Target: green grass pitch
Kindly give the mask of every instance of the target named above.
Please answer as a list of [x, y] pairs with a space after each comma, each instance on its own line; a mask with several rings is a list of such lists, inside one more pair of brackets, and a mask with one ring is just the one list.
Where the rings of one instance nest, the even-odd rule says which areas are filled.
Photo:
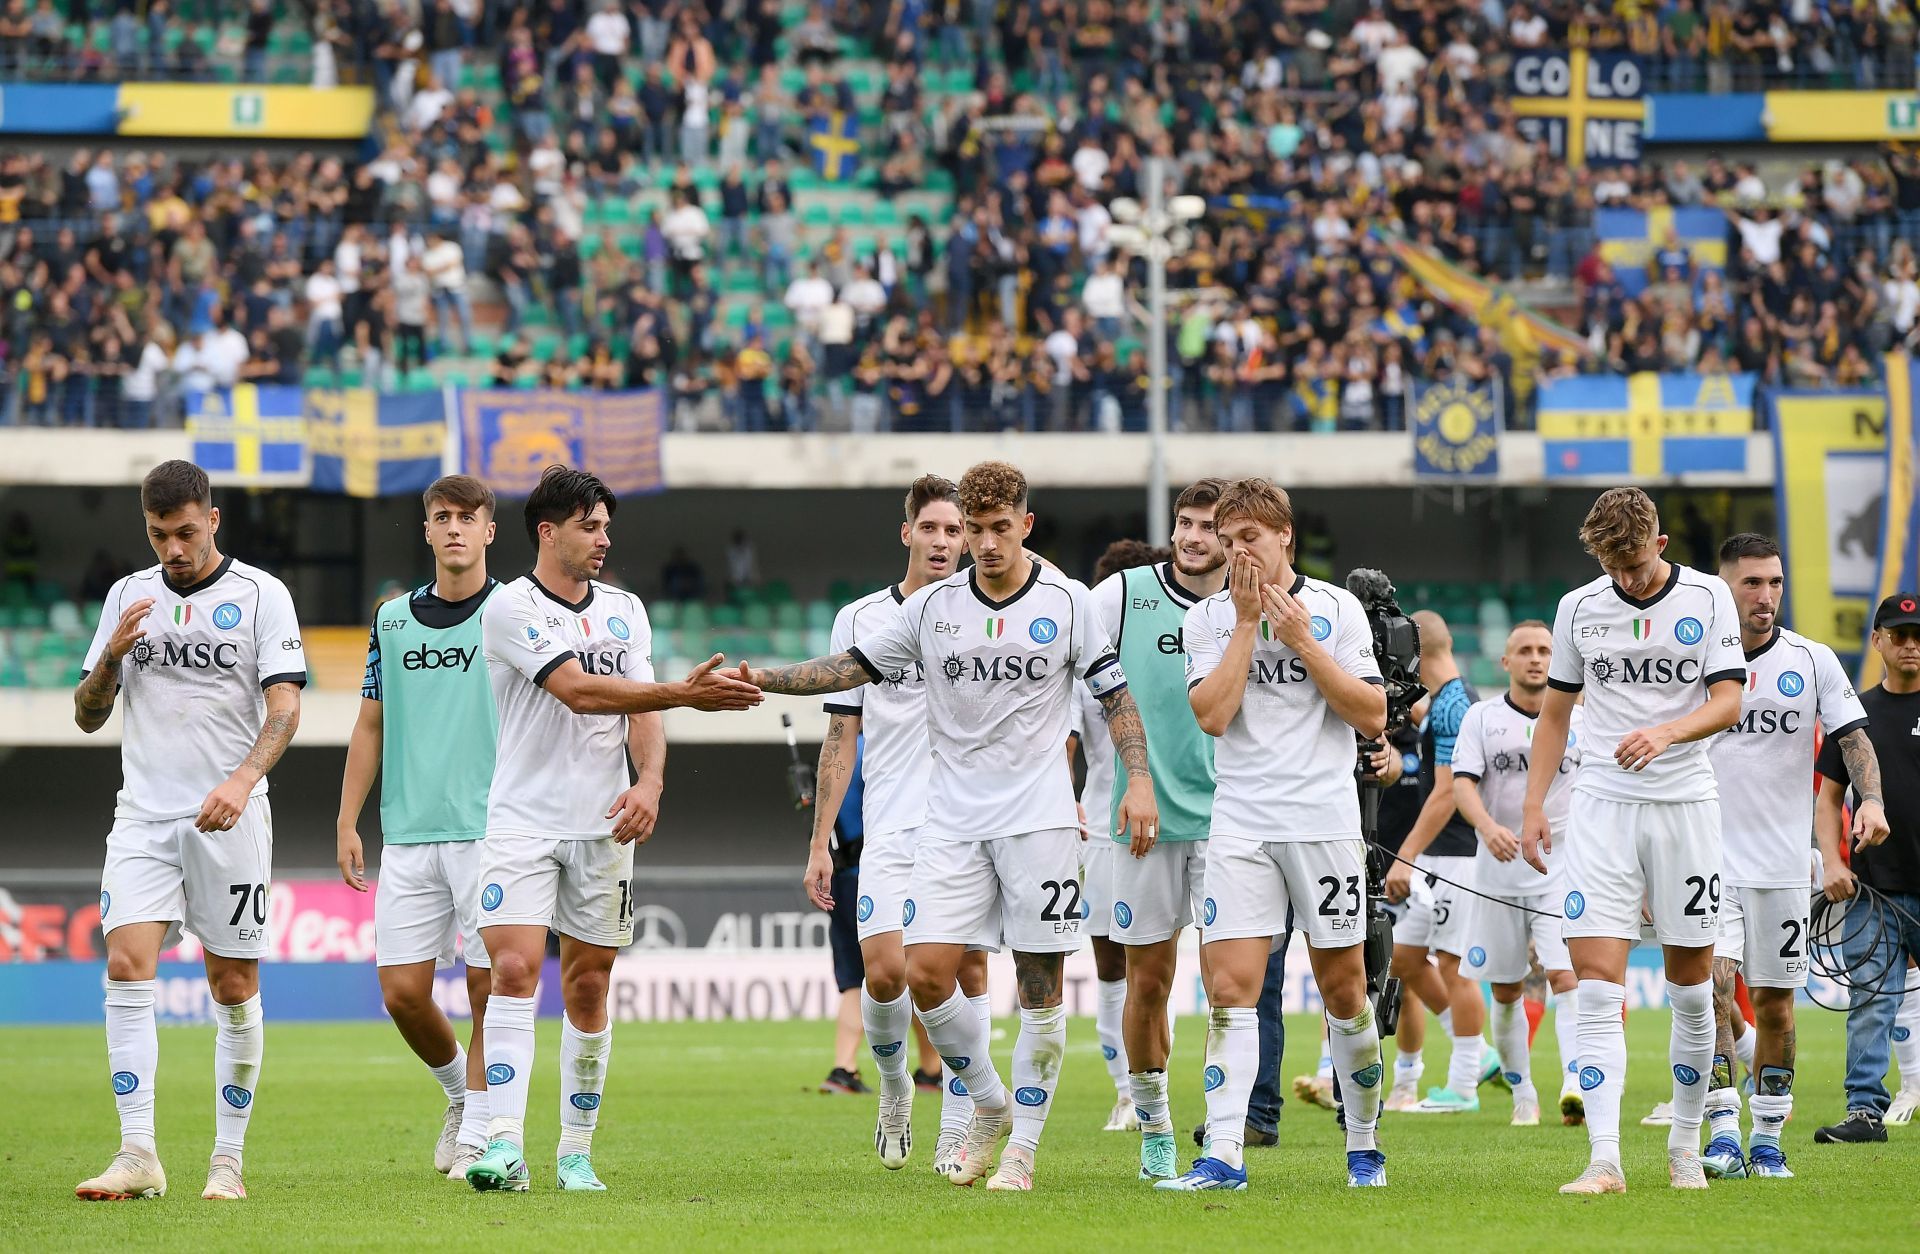
[[[1333, 1116], [1288, 1100], [1278, 1148], [1249, 1151], [1251, 1186], [1244, 1194], [1168, 1195], [1137, 1181], [1137, 1135], [1098, 1131], [1113, 1098], [1087, 1019], [1071, 1021], [1068, 1060], [1029, 1196], [956, 1189], [930, 1173], [938, 1095], [918, 1095], [914, 1159], [901, 1173], [884, 1172], [872, 1155], [873, 1099], [816, 1094], [828, 1060], [829, 1026], [803, 1023], [620, 1024], [594, 1160], [611, 1192], [567, 1197], [554, 1190], [550, 1155], [557, 1136], [557, 1023], [542, 1021], [529, 1122], [533, 1193], [481, 1195], [431, 1174], [429, 1155], [444, 1100], [389, 1025], [269, 1025], [266, 1059], [247, 1151], [248, 1202], [222, 1205], [198, 1199], [211, 1139], [211, 1029], [163, 1029], [157, 1126], [172, 1191], [164, 1199], [113, 1204], [79, 1203], [71, 1187], [106, 1164], [118, 1137], [98, 1029], [0, 1029], [5, 1145], [0, 1165], [0, 1250], [222, 1250], [350, 1248], [475, 1250], [788, 1249], [1328, 1249], [1683, 1249], [1711, 1245], [1813, 1249], [1849, 1232], [1879, 1248], [1911, 1248], [1919, 1235], [1920, 1129], [1894, 1129], [1885, 1147], [1815, 1147], [1811, 1131], [1841, 1113], [1842, 1019], [1803, 1007], [1797, 1109], [1786, 1139], [1796, 1181], [1716, 1183], [1707, 1195], [1675, 1195], [1666, 1186], [1664, 1130], [1639, 1128], [1636, 1120], [1668, 1092], [1665, 1013], [1634, 1013], [1625, 1123], [1628, 1196], [1570, 1200], [1554, 1193], [1585, 1164], [1584, 1129], [1508, 1129], [1508, 1097], [1486, 1088], [1479, 1115], [1384, 1117], [1390, 1188], [1350, 1192]], [[1175, 1123], [1189, 1129], [1203, 1113], [1197, 1077], [1202, 1023], [1187, 1019], [1176, 1034]], [[1282, 1080], [1310, 1067], [1317, 1053], [1316, 1019], [1292, 1017]], [[1557, 1091], [1550, 1022], [1537, 1041], [1549, 1101]], [[1013, 1023], [1002, 1020], [995, 1053], [1005, 1071]], [[1430, 1079], [1444, 1066], [1438, 1046], [1429, 1053]]]

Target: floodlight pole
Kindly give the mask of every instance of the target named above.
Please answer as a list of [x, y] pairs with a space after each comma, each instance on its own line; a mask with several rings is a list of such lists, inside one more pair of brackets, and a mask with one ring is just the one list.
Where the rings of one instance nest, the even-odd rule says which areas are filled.
[[1169, 413], [1167, 349], [1166, 266], [1171, 248], [1166, 234], [1172, 224], [1167, 213], [1163, 161], [1158, 155], [1149, 157], [1145, 164], [1147, 202], [1145, 227], [1149, 282], [1149, 330], [1148, 353], [1149, 379], [1148, 416], [1150, 436], [1146, 541], [1153, 546], [1171, 542], [1167, 448]]

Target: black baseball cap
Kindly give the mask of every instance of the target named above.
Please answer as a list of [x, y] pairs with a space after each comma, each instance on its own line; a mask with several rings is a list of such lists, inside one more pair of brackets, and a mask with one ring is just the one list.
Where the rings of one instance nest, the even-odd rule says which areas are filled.
[[1920, 595], [1912, 592], [1899, 592], [1882, 600], [1875, 613], [1872, 626], [1875, 630], [1910, 625], [1920, 626]]

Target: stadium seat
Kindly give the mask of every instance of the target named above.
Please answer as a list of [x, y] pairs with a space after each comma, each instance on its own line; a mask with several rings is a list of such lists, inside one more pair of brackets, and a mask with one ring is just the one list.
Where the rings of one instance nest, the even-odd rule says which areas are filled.
[[680, 629], [683, 634], [695, 638], [703, 638], [711, 629], [712, 624], [709, 610], [705, 603], [691, 600], [680, 607]]
[[712, 608], [711, 621], [714, 630], [739, 630], [744, 624], [743, 614], [739, 606], [723, 603]]
[[658, 631], [671, 631], [677, 627], [680, 619], [680, 603], [672, 600], [663, 599], [648, 604], [648, 615], [652, 626]]
[[774, 609], [774, 621], [777, 628], [786, 631], [796, 631], [804, 629], [806, 625], [806, 615], [805, 608], [797, 602], [789, 600], [780, 602]]
[[49, 607], [48, 624], [51, 630], [67, 636], [76, 636], [84, 630], [84, 626], [80, 608], [71, 601], [60, 601]]
[[833, 602], [824, 600], [815, 600], [807, 603], [805, 625], [808, 630], [830, 630], [836, 613], [836, 607]]
[[742, 623], [745, 628], [758, 632], [772, 631], [773, 625], [773, 615], [771, 607], [763, 602], [753, 602], [742, 607]]
[[805, 632], [796, 630], [779, 630], [774, 633], [772, 644], [773, 655], [778, 659], [784, 661], [801, 660], [813, 655], [808, 652]]

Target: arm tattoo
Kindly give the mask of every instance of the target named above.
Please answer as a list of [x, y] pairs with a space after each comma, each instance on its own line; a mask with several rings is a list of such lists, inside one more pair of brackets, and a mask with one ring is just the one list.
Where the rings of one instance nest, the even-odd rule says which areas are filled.
[[769, 668], [755, 672], [755, 679], [764, 691], [794, 695], [816, 695], [849, 690], [868, 682], [871, 677], [849, 651], [838, 654], [782, 667]]
[[842, 738], [846, 735], [847, 716], [837, 713], [830, 716], [829, 728], [823, 740], [817, 768], [817, 782], [823, 784], [830, 779], [837, 779], [850, 772], [853, 761], [841, 752]]
[[1862, 801], [1882, 802], [1882, 789], [1879, 765], [1875, 751], [1864, 728], [1857, 728], [1841, 738], [1840, 749], [1849, 778]]
[[[298, 726], [297, 705], [294, 709], [269, 710], [263, 726], [243, 764], [264, 777], [280, 759]], [[292, 688], [292, 685], [276, 685], [268, 693], [270, 699], [279, 688]]]
[[1018, 988], [1018, 1002], [1024, 1008], [1037, 1009], [1060, 1005], [1064, 954], [1037, 954], [1015, 951], [1014, 958]]
[[1100, 698], [1107, 720], [1108, 729], [1115, 751], [1125, 766], [1130, 778], [1147, 778], [1149, 774], [1146, 734], [1141, 716], [1128, 690], [1123, 688]]
[[75, 692], [76, 721], [83, 730], [90, 733], [97, 730], [107, 722], [113, 708], [119, 685], [120, 663], [103, 659], [82, 679]]

